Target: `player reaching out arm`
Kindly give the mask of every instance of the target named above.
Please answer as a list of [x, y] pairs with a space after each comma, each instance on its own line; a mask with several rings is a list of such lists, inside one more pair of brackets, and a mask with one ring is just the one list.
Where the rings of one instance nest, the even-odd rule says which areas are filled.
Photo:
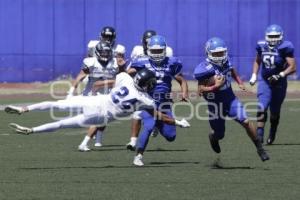
[[[31, 128], [26, 127], [13, 123], [9, 125], [19, 133], [26, 134], [53, 131], [62, 128], [76, 128], [84, 126], [98, 126], [103, 127], [108, 123], [121, 117], [130, 115], [136, 109], [141, 109], [145, 110], [154, 116], [160, 117], [162, 121], [172, 125], [176, 125], [182, 127], [190, 127], [189, 123], [183, 119], [179, 121], [174, 119], [154, 110], [155, 105], [153, 100], [146, 93], [154, 87], [156, 82], [154, 74], [150, 71], [145, 69], [137, 73], [134, 80], [126, 73], [121, 73], [117, 76], [115, 86], [109, 94], [96, 96], [78, 96], [68, 99], [56, 101], [48, 101], [39, 103], [24, 107], [9, 106], [5, 108], [5, 112], [10, 113], [22, 114], [23, 113], [35, 110], [47, 110], [51, 108], [65, 109], [72, 108], [78, 108], [83, 109], [83, 114], [46, 124]], [[81, 145], [88, 145], [86, 139]]]

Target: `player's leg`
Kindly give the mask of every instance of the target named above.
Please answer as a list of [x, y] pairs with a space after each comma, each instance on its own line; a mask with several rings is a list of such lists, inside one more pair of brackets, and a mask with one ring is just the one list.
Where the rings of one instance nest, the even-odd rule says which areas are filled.
[[47, 110], [52, 108], [53, 109], [65, 109], [78, 108], [82, 108], [84, 105], [84, 101], [82, 96], [75, 96], [77, 97], [72, 97], [64, 100], [52, 101], [46, 101], [38, 103], [23, 107], [11, 106], [6, 107], [5, 110], [8, 113], [12, 113], [23, 114], [21, 113], [37, 110]]
[[228, 116], [232, 118], [243, 126], [251, 140], [254, 144], [256, 148], [257, 152], [263, 162], [264, 161], [269, 160], [269, 157], [263, 148], [260, 140], [257, 136], [257, 134], [254, 126], [253, 123], [248, 120], [246, 112], [244, 107], [242, 103], [236, 98], [236, 99], [232, 101], [230, 107], [229, 111]]
[[141, 115], [143, 122], [143, 128], [140, 134], [139, 134], [137, 146], [137, 154], [134, 158], [133, 164], [137, 166], [143, 166], [144, 164], [142, 160], [143, 158], [143, 154], [145, 150], [149, 140], [150, 135], [155, 125], [155, 121], [153, 117], [147, 112], [143, 111]]
[[[171, 142], [175, 140], [176, 138], [176, 126], [172, 125], [170, 125], [166, 124], [161, 121], [158, 120], [155, 127], [167, 141]], [[168, 115], [168, 116], [173, 118], [173, 116], [172, 111], [168, 111], [168, 112], [163, 113], [167, 115]], [[152, 136], [152, 133], [151, 134]]]
[[141, 115], [142, 111], [136, 111], [135, 113], [134, 111], [131, 127], [131, 136], [130, 141], [131, 142], [127, 143], [126, 148], [132, 151], [134, 151], [136, 147], [137, 140], [141, 127]]
[[211, 147], [216, 153], [220, 153], [221, 151], [221, 149], [219, 144], [219, 140], [223, 139], [225, 134], [225, 120], [223, 116], [225, 116], [225, 115], [220, 113], [220, 109], [218, 105], [219, 104], [210, 104], [208, 105], [209, 115], [209, 123], [211, 128], [211, 132], [209, 134], [209, 139]]
[[274, 142], [276, 135], [278, 124], [279, 126], [280, 114], [281, 106], [285, 98], [286, 94], [287, 85], [287, 81], [283, 79], [282, 84], [281, 84], [276, 87], [272, 88], [272, 97], [270, 105], [270, 128], [269, 135], [267, 140], [267, 144], [271, 144]]
[[98, 127], [97, 129], [95, 142], [94, 146], [97, 147], [101, 147], [102, 145], [102, 140], [104, 131], [106, 127], [105, 126], [103, 127]]
[[264, 137], [264, 131], [265, 123], [267, 119], [267, 112], [271, 99], [271, 89], [269, 85], [263, 80], [261, 81], [259, 81], [257, 92], [258, 103], [257, 120], [257, 135], [259, 140], [263, 143]]
[[78, 147], [78, 150], [80, 151], [87, 152], [85, 151], [90, 151], [89, 146], [88, 148], [88, 144], [91, 139], [95, 135], [97, 131], [97, 127], [95, 126], [90, 126], [88, 130], [88, 132], [86, 136], [84, 138], [81, 143]]
[[[87, 120], [83, 114], [81, 114], [79, 115], [61, 120], [54, 122], [45, 124], [35, 127], [31, 128], [23, 127], [24, 128], [30, 129], [30, 131], [25, 131], [24, 134], [34, 133], [47, 132], [54, 131], [61, 128], [76, 128], [84, 126], [87, 121]], [[22, 133], [22, 129], [15, 124], [11, 124], [9, 125], [17, 131], [17, 132]]]

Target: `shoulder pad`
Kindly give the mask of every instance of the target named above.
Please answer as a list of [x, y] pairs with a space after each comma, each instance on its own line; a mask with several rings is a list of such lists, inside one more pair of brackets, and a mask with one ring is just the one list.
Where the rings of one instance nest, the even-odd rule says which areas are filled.
[[131, 53], [131, 57], [130, 55], [131, 59], [137, 58], [135, 57], [140, 57], [144, 56], [144, 51], [142, 46], [140, 45], [138, 45], [134, 47]]
[[166, 49], [166, 56], [169, 57], [173, 57], [173, 49], [171, 47], [167, 46]]
[[96, 58], [94, 57], [87, 57], [89, 58], [85, 58], [83, 61], [83, 64], [88, 67], [94, 66], [95, 62], [96, 62]]
[[88, 44], [88, 48], [95, 48], [96, 46], [99, 42], [100, 41], [94, 40], [90, 40]]
[[283, 41], [278, 47], [278, 49], [289, 48], [294, 49], [294, 48], [293, 44], [289, 41]]

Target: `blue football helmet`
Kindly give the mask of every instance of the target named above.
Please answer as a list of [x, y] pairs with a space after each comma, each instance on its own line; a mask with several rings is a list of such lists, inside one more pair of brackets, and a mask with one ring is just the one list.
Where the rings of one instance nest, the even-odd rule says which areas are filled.
[[265, 32], [265, 39], [270, 47], [273, 47], [280, 44], [282, 42], [283, 38], [283, 31], [281, 27], [278, 25], [275, 24], [268, 26]]
[[166, 42], [164, 37], [159, 35], [155, 35], [151, 37], [148, 43], [147, 50], [148, 48], [147, 53], [151, 60], [152, 60], [156, 63], [159, 63], [165, 59], [166, 55], [166, 46], [167, 48]]
[[225, 43], [222, 39], [215, 37], [213, 37], [206, 42], [205, 49], [207, 56], [210, 62], [217, 65], [221, 66], [226, 63], [227, 59], [228, 61], [227, 51], [227, 47]]

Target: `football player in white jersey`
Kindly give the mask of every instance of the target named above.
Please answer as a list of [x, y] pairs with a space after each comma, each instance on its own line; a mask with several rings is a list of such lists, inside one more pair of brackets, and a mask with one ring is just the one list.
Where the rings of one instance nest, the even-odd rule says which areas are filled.
[[[77, 76], [71, 87], [67, 98], [70, 98], [80, 82], [87, 77], [88, 79], [87, 83], [83, 92], [83, 96], [91, 95], [92, 89], [93, 84], [97, 81], [102, 80], [114, 80], [117, 73], [124, 70], [125, 60], [123, 59], [118, 59], [113, 57], [113, 53], [110, 44], [106, 41], [100, 41], [97, 45], [95, 51], [95, 57], [88, 57], [83, 60], [83, 66], [80, 72]], [[96, 147], [102, 146], [101, 142], [103, 133], [105, 127], [101, 127], [97, 129], [92, 126], [90, 131], [94, 130], [95, 134], [97, 132], [95, 144]], [[106, 94], [110, 92], [111, 87], [107, 86], [95, 92], [102, 94]]]
[[[156, 78], [154, 73], [146, 69], [138, 71], [133, 80], [127, 73], [123, 72], [118, 74], [115, 81], [107, 80], [102, 82], [109, 82], [104, 84], [104, 85], [110, 82], [115, 82], [115, 85], [109, 94], [93, 96], [75, 96], [64, 100], [52, 101], [47, 101], [31, 105], [25, 107], [9, 106], [5, 108], [5, 112], [13, 114], [22, 114], [26, 112], [37, 110], [46, 110], [55, 108], [60, 109], [82, 109], [84, 112], [76, 116], [30, 128], [18, 125], [14, 123], [10, 123], [9, 126], [19, 133], [29, 135], [27, 134], [53, 131], [62, 128], [77, 128], [85, 126], [98, 126], [102, 127], [112, 121], [131, 114], [136, 110], [145, 110], [155, 117], [159, 118], [164, 122], [172, 125], [176, 125], [185, 128], [190, 126], [188, 122], [184, 119], [180, 120], [180, 121], [169, 117], [156, 110], [154, 101], [147, 93], [155, 87], [156, 83]], [[80, 146], [88, 148], [87, 144], [90, 139], [87, 135]]]
[[105, 26], [101, 31], [99, 38], [101, 39], [97, 40], [90, 40], [88, 44], [88, 57], [95, 57], [95, 53], [97, 44], [101, 41], [105, 41], [109, 43], [111, 46], [113, 50], [114, 55], [124, 57], [125, 53], [126, 50], [124, 46], [120, 44], [115, 44], [116, 36], [116, 32], [114, 28], [109, 26]]
[[[147, 56], [147, 44], [149, 40], [152, 36], [157, 35], [156, 31], [152, 30], [146, 30], [143, 35], [142, 41], [142, 45], [138, 45], [134, 46], [134, 47], [131, 53], [131, 56], [130, 56], [132, 60], [137, 58], [140, 57]], [[173, 49], [171, 47], [167, 46], [166, 51], [166, 56], [168, 57], [172, 57], [173, 55]]]
[[[147, 52], [148, 50], [147, 46], [149, 41], [152, 36], [157, 35], [156, 31], [152, 30], [147, 30], [143, 33], [142, 44], [143, 45], [136, 45], [133, 49], [131, 53], [131, 60], [137, 59], [137, 58], [141, 57], [148, 56]], [[141, 111], [137, 111], [133, 114], [133, 118], [131, 128], [131, 135], [130, 142], [126, 144], [127, 149], [134, 151], [135, 149], [136, 144], [138, 135], [141, 128], [141, 116], [140, 118]], [[166, 50], [166, 56], [169, 57], [173, 57], [173, 49], [167, 45]], [[156, 127], [152, 132], [151, 136], [156, 137], [159, 133]], [[128, 73], [132, 73], [130, 70], [130, 63], [128, 66], [129, 70]]]

